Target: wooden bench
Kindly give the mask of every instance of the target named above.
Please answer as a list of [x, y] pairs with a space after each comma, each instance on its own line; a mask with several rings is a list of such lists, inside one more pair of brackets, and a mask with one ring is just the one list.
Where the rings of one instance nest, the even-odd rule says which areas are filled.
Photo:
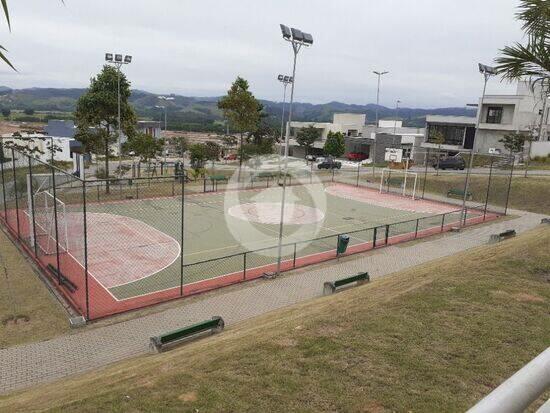
[[[447, 191], [447, 197], [455, 196], [458, 197], [463, 198], [464, 196], [464, 190], [454, 188]], [[469, 191], [468, 190], [466, 197], [468, 199], [472, 199], [472, 193]]]
[[221, 332], [224, 328], [224, 322], [221, 316], [214, 316], [212, 319], [201, 322], [182, 328], [159, 335], [150, 338], [150, 348], [153, 352], [160, 353], [165, 347], [173, 346], [186, 340], [197, 336], [203, 333], [209, 332], [213, 334]]
[[516, 231], [512, 229], [510, 229], [502, 232], [498, 234], [492, 234], [489, 239], [489, 243], [496, 243], [512, 237], [516, 237]]
[[59, 280], [60, 284], [68, 289], [71, 293], [75, 293], [78, 289], [77, 285], [75, 284], [60, 272], [51, 264], [47, 264], [47, 267], [49, 271], [53, 273], [55, 277]]
[[368, 272], [360, 273], [356, 275], [334, 281], [330, 282], [324, 282], [323, 295], [329, 295], [334, 293], [337, 289], [341, 287], [348, 286], [349, 284], [356, 283], [356, 285], [360, 285], [370, 281], [370, 278]]

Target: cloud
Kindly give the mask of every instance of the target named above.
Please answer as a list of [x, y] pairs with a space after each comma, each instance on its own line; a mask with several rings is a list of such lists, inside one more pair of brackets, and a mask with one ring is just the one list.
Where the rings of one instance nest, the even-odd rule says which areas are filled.
[[[12, 87], [82, 87], [87, 85], [89, 78], [101, 68], [104, 52], [109, 51], [133, 54], [134, 62], [124, 69], [136, 88], [162, 93], [208, 96], [223, 94], [237, 75], [246, 77], [258, 98], [280, 100], [281, 88], [276, 79], [277, 73], [290, 73], [292, 60], [290, 45], [282, 40], [278, 26], [281, 22], [312, 33], [315, 40], [314, 46], [299, 54], [296, 78], [296, 100], [316, 103], [336, 100], [352, 103], [375, 102], [376, 78], [371, 72], [375, 69], [390, 70], [383, 80], [381, 103], [392, 107], [397, 98], [410, 107], [461, 106], [476, 99], [480, 92], [481, 80], [476, 68], [477, 61], [491, 63], [501, 47], [521, 39], [520, 25], [513, 18], [518, 1], [506, 0], [415, 0], [387, 0], [383, 2], [371, 0], [313, 0], [268, 2], [253, 0], [216, 1], [166, 0], [157, 3], [147, 0], [65, 0], [65, 6], [55, 0], [29, 0], [10, 3], [13, 32], [3, 31], [2, 42], [20, 73], [15, 73], [2, 66], [3, 83]], [[507, 92], [513, 87], [494, 80], [489, 87], [489, 92]]]

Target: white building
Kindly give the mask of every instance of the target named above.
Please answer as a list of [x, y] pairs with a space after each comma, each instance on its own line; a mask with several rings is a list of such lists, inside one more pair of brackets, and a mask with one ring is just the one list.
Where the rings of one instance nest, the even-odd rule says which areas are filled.
[[[548, 138], [549, 107], [547, 104], [543, 112], [543, 100], [540, 89], [532, 91], [527, 81], [518, 82], [516, 94], [512, 95], [485, 95], [482, 105], [480, 97], [476, 117], [432, 116], [426, 116], [426, 131], [424, 147], [437, 147], [438, 145], [429, 142], [435, 131], [441, 132], [446, 139], [441, 148], [453, 151], [473, 149], [475, 153], [503, 152], [507, 151], [499, 140], [508, 134], [516, 132], [534, 136], [535, 140], [540, 141], [532, 144], [540, 154], [544, 152], [546, 146], [546, 153], [550, 153], [550, 145]], [[476, 135], [475, 126], [479, 119], [479, 126]], [[542, 121], [542, 132], [538, 132]]]
[[[71, 152], [71, 144], [76, 141], [73, 138], [48, 136], [44, 134], [36, 133], [23, 133], [19, 134], [6, 134], [2, 135], [2, 141], [4, 145], [9, 146], [9, 143], [20, 146], [24, 146], [34, 151], [31, 155], [45, 162], [50, 162], [52, 157], [51, 147], [53, 144], [54, 152], [54, 160], [59, 161], [64, 161], [68, 162], [72, 161]], [[6, 151], [9, 149], [3, 149]]]

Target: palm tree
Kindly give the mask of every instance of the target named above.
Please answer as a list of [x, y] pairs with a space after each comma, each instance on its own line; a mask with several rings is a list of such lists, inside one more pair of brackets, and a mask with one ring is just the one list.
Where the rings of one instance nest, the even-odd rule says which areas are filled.
[[517, 43], [511, 46], [507, 46], [501, 49], [501, 56], [495, 59], [497, 64], [496, 68], [504, 79], [513, 80], [518, 80], [524, 77], [531, 77], [531, 86], [534, 90], [535, 84], [539, 83], [543, 86], [548, 84], [550, 79], [550, 58], [549, 54], [550, 44], [550, 3], [546, 0], [521, 0], [518, 13], [516, 15], [517, 19], [523, 22], [522, 28], [527, 36], [527, 43], [524, 45]]
[[[3, 11], [8, 25], [9, 30], [11, 31], [11, 26], [8, 8], [7, 4], [7, 0], [0, 0]], [[3, 52], [7, 51], [4, 47], [0, 45], [0, 59], [4, 61], [7, 64], [14, 70], [16, 70], [9, 60], [7, 58]]]

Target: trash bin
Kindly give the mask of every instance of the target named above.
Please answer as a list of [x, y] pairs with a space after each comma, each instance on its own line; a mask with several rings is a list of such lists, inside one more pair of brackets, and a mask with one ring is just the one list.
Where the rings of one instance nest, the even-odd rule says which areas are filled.
[[337, 254], [339, 255], [345, 253], [350, 239], [349, 235], [345, 234], [342, 234], [338, 236], [337, 249]]

